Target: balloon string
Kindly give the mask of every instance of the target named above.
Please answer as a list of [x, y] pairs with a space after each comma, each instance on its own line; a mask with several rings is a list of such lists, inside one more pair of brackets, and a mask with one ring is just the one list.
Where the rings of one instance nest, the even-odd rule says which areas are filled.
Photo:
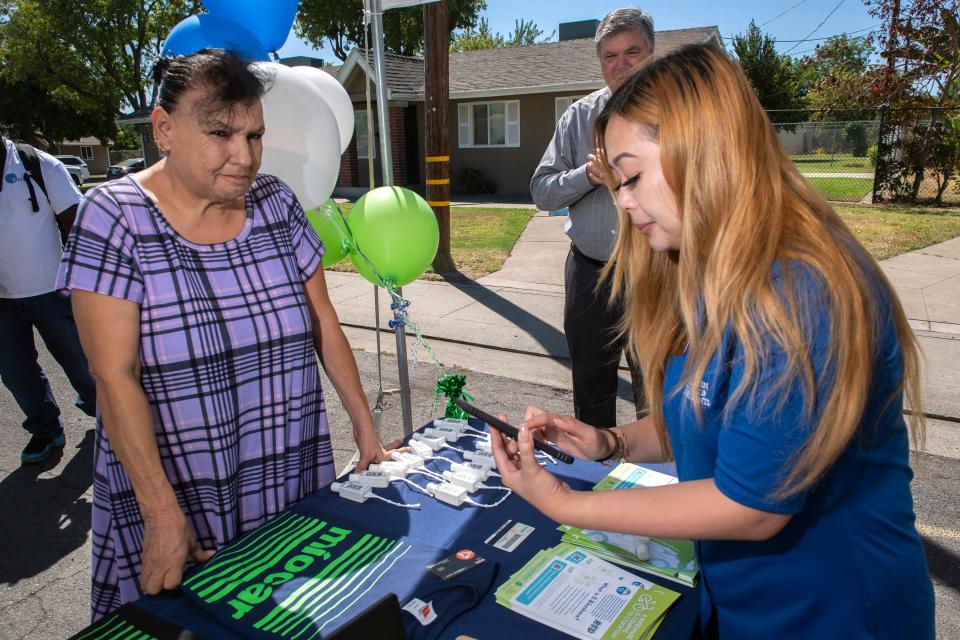
[[[386, 288], [393, 301], [391, 307], [395, 314], [395, 318], [387, 324], [392, 328], [399, 326], [405, 326], [413, 329], [417, 344], [425, 350], [432, 361], [437, 371], [438, 377], [445, 377], [446, 373], [437, 356], [428, 343], [423, 337], [419, 325], [410, 318], [407, 310], [411, 302], [403, 298], [392, 288]], [[418, 362], [418, 351], [415, 347], [413, 351], [413, 362], [412, 369], [415, 373]]]
[[[354, 250], [361, 257], [380, 284], [389, 294], [392, 301], [390, 306], [396, 317], [387, 324], [392, 330], [399, 326], [407, 326], [413, 329], [417, 345], [421, 346], [428, 354], [441, 378], [447, 375], [437, 356], [422, 335], [419, 325], [410, 318], [407, 312], [411, 302], [398, 294], [396, 283], [383, 277], [362, 250], [351, 232], [351, 238]], [[418, 352], [416, 347], [413, 351], [413, 364], [411, 368], [415, 373], [418, 360]], [[335, 207], [341, 217], [345, 228], [349, 229], [346, 218], [340, 208]]]
[[[380, 286], [384, 288], [390, 293], [392, 297], [396, 297], [402, 300], [395, 293], [393, 289], [396, 287], [395, 283], [383, 277], [362, 250], [355, 238], [352, 237], [351, 231], [352, 249], [363, 259], [378, 281]], [[349, 225], [345, 216], [338, 206], [336, 208], [342, 220], [344, 227], [349, 231]]]

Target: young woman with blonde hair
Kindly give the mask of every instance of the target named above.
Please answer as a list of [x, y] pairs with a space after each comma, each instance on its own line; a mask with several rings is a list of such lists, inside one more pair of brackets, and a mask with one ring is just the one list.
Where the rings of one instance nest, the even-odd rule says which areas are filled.
[[[493, 437], [494, 451], [505, 483], [554, 520], [581, 527], [696, 540], [701, 572], [701, 622], [706, 634], [735, 638], [933, 638], [933, 592], [913, 511], [903, 398], [919, 408], [918, 350], [900, 305], [880, 269], [822, 197], [814, 191], [792, 165], [740, 68], [720, 50], [694, 45], [651, 62], [622, 84], [594, 125], [608, 183], [620, 211], [620, 233], [608, 273], [626, 303], [621, 328], [647, 382], [649, 417], [605, 432], [570, 418], [528, 408], [518, 442]], [[532, 457], [531, 431], [587, 460], [621, 459], [646, 463], [675, 459], [681, 483], [663, 487], [604, 492], [577, 492], [541, 468]], [[915, 442], [923, 441], [923, 421], [911, 419]]]

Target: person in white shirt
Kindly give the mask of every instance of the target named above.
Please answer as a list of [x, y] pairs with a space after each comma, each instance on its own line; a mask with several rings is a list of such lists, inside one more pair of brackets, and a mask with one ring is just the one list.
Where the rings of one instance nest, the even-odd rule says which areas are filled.
[[2, 167], [0, 197], [0, 377], [26, 416], [22, 427], [32, 435], [21, 455], [24, 464], [43, 462], [65, 445], [61, 414], [48, 381], [39, 364], [34, 339], [34, 328], [39, 332], [47, 348], [63, 369], [78, 395], [76, 405], [90, 417], [96, 414], [95, 384], [80, 344], [69, 301], [54, 290], [65, 238], [72, 225], [81, 195], [63, 164], [52, 156], [36, 149], [44, 186], [30, 176], [13, 142], [2, 138], [4, 162]]

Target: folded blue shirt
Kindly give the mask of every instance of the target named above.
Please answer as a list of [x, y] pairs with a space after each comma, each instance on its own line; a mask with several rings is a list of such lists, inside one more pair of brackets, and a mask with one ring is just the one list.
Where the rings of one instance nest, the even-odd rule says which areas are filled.
[[408, 639], [435, 639], [457, 615], [475, 606], [492, 586], [496, 565], [488, 561], [450, 580], [442, 580], [427, 571], [426, 567], [451, 553], [402, 536], [384, 535], [346, 519], [295, 507], [229, 544], [184, 580], [181, 589], [203, 609], [245, 638], [305, 640], [327, 637], [387, 594], [395, 593], [402, 605], [416, 598], [430, 605], [437, 617], [424, 626], [413, 614], [402, 614]]

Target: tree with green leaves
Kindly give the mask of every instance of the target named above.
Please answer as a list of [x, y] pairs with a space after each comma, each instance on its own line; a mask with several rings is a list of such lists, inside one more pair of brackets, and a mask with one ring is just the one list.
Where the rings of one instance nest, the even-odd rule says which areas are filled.
[[142, 142], [134, 126], [130, 125], [126, 125], [118, 128], [116, 133], [112, 139], [111, 148], [121, 150], [140, 150]]
[[[733, 49], [762, 106], [769, 110], [780, 110], [799, 109], [803, 107], [803, 89], [800, 79], [801, 75], [799, 67], [789, 56], [777, 53], [774, 40], [760, 30], [752, 20], [746, 32], [733, 37]], [[791, 113], [789, 120], [797, 118]]]
[[485, 18], [481, 18], [477, 28], [464, 29], [452, 34], [450, 41], [450, 53], [499, 48], [522, 46], [544, 43], [552, 39], [555, 32], [545, 38], [540, 38], [544, 33], [533, 20], [527, 21], [523, 19], [515, 20], [515, 29], [506, 36], [500, 33], [493, 33], [490, 28], [489, 21]]
[[91, 135], [107, 140], [114, 128], [115, 113], [107, 112], [86, 101], [78, 100], [74, 93], [64, 88], [50, 90], [35, 77], [24, 77], [18, 80], [10, 80], [6, 74], [6, 65], [0, 63], [0, 126], [10, 138], [45, 148], [59, 141]]
[[4, 3], [0, 15], [0, 80], [18, 91], [39, 91], [19, 109], [9, 112], [4, 108], [3, 117], [7, 126], [25, 128], [38, 125], [29, 121], [32, 102], [53, 115], [40, 121], [39, 126], [49, 127], [53, 138], [76, 138], [90, 134], [109, 140], [116, 128], [112, 121], [124, 110], [148, 108], [152, 103], [150, 71], [170, 30], [183, 18], [200, 11], [200, 0], [92, 0], [81, 2], [69, 0], [11, 0]]
[[817, 46], [814, 55], [801, 60], [799, 64], [802, 71], [801, 80], [805, 86], [805, 99], [808, 107], [820, 110], [822, 116], [829, 118], [833, 111], [843, 110], [842, 119], [859, 118], [866, 115], [850, 112], [876, 108], [883, 102], [875, 89], [882, 80], [883, 69], [870, 61], [876, 49], [868, 37], [852, 38], [844, 34], [829, 38], [824, 44]]
[[[345, 60], [351, 49], [364, 46], [363, 0], [301, 0], [295, 25], [295, 34], [316, 46], [320, 46], [326, 40], [335, 56], [341, 60]], [[413, 56], [422, 53], [424, 42], [422, 5], [388, 10], [383, 13], [385, 51], [402, 55]], [[476, 27], [479, 13], [486, 8], [486, 0], [445, 0], [448, 2], [450, 31]]]

